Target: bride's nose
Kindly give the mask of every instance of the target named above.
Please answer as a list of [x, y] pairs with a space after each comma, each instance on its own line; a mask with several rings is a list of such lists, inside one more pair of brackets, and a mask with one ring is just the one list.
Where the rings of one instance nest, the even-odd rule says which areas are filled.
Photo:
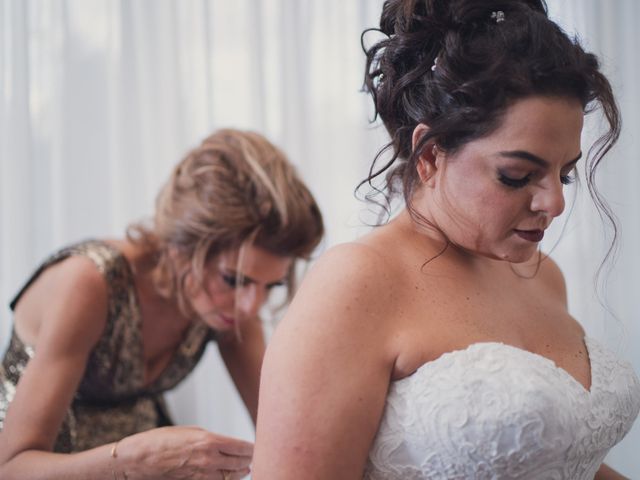
[[550, 218], [554, 218], [560, 215], [564, 211], [565, 205], [565, 201], [563, 189], [563, 185], [558, 178], [558, 180], [539, 187], [532, 195], [530, 207], [534, 213], [543, 213]]

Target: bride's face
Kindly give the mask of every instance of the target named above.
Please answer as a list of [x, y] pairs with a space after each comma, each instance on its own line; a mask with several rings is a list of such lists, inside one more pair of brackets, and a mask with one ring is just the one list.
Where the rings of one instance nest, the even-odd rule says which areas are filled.
[[583, 120], [583, 109], [578, 102], [570, 99], [551, 97], [532, 97], [515, 102], [507, 111], [501, 126], [490, 135], [470, 142], [451, 155], [437, 149], [432, 152], [431, 173], [418, 194], [415, 206], [423, 211], [453, 244], [470, 253], [513, 262], [527, 261], [536, 251], [539, 243], [553, 219], [563, 212], [565, 205], [563, 186], [572, 181], [571, 173], [581, 155], [580, 142]]

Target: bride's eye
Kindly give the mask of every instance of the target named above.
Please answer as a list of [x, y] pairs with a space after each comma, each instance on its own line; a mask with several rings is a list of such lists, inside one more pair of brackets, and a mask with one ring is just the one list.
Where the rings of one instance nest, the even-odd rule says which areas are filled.
[[500, 182], [509, 187], [514, 188], [521, 188], [525, 186], [529, 183], [531, 178], [531, 173], [525, 176], [520, 178], [514, 178], [506, 175], [500, 172], [498, 178]]
[[563, 185], [568, 185], [574, 183], [576, 179], [575, 171], [575, 167], [570, 171], [575, 173], [571, 174], [572, 173], [565, 174], [560, 176], [560, 180]]

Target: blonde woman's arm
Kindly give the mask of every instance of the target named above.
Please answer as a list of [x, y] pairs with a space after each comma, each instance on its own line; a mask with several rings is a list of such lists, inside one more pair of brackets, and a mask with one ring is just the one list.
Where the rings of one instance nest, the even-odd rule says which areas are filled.
[[84, 372], [89, 354], [103, 331], [107, 313], [107, 289], [105, 281], [90, 260], [80, 257], [72, 257], [45, 271], [29, 289], [38, 288], [38, 292], [30, 296], [28, 290], [20, 301], [32, 302], [29, 312], [42, 316], [35, 346], [35, 355], [25, 369], [17, 386], [15, 396], [8, 409], [0, 439], [0, 476], [3, 480], [62, 479], [103, 479], [124, 478], [124, 472], [129, 480], [156, 479], [199, 479], [222, 478], [221, 470], [233, 472], [227, 478], [235, 480], [246, 476], [254, 447], [250, 443], [217, 435], [196, 427], [169, 427], [151, 430], [127, 437], [120, 441], [113, 455], [114, 443], [73, 454], [52, 453], [52, 449], [60, 427]]
[[230, 332], [218, 340], [218, 346], [221, 356], [232, 379], [255, 425], [257, 418], [258, 394], [260, 379], [260, 371], [265, 351], [265, 341], [261, 321], [257, 318], [243, 322], [239, 337], [234, 332]]

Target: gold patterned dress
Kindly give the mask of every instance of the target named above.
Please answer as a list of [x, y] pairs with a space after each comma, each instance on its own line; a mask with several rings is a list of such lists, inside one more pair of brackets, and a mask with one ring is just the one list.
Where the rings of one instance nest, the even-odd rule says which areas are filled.
[[[144, 387], [144, 366], [141, 330], [142, 322], [131, 269], [126, 259], [117, 249], [102, 241], [90, 240], [63, 249], [51, 256], [39, 267], [11, 304], [12, 310], [21, 295], [45, 268], [72, 255], [80, 255], [91, 259], [103, 275], [108, 286], [108, 315], [105, 330], [89, 356], [86, 370], [59, 432], [54, 447], [54, 452], [77, 452], [118, 440], [128, 435], [172, 423], [165, 404], [162, 393], [174, 387], [191, 372], [201, 357], [209, 341], [215, 338], [213, 331], [202, 322], [196, 322], [189, 329], [170, 363], [152, 384]], [[24, 344], [14, 330], [0, 367], [0, 430], [2, 429], [7, 409], [15, 394], [15, 389], [21, 374], [34, 353], [33, 347]]]

